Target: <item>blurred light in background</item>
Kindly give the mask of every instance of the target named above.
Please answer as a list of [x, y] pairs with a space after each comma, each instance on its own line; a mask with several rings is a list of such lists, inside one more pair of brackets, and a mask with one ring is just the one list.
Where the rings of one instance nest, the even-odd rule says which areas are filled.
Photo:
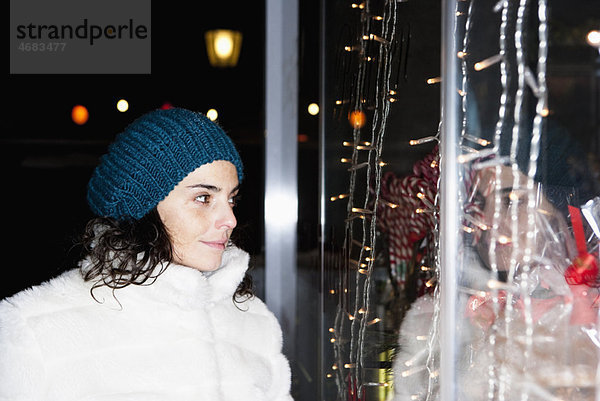
[[118, 111], [122, 112], [126, 112], [128, 110], [129, 106], [128, 102], [124, 99], [121, 99], [117, 102], [116, 106]]
[[350, 123], [354, 129], [358, 129], [363, 127], [365, 125], [366, 121], [366, 116], [364, 112], [360, 110], [355, 110], [350, 113], [348, 118]]
[[318, 114], [319, 112], [319, 108], [318, 104], [314, 103], [310, 103], [308, 107], [308, 112], [309, 114], [314, 116]]
[[596, 30], [592, 30], [587, 34], [586, 39], [587, 43], [592, 46], [599, 48], [600, 46], [600, 31]]
[[74, 123], [81, 125], [85, 124], [88, 121], [89, 115], [87, 108], [81, 105], [77, 105], [75, 106], [74, 106], [71, 112], [71, 117]]
[[216, 121], [218, 117], [218, 113], [216, 109], [212, 108], [207, 111], [206, 116], [212, 121]]
[[242, 42], [242, 33], [238, 31], [220, 29], [218, 30], [210, 30], [205, 33], [205, 39], [209, 63], [214, 67], [236, 67], [239, 58]]

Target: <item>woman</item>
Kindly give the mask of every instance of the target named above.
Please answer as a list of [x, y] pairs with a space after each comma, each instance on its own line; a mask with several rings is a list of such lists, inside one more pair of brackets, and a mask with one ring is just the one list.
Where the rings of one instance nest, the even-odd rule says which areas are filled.
[[281, 352], [282, 341], [281, 330], [274, 316], [259, 299], [253, 296], [247, 271], [248, 255], [229, 241], [236, 222], [233, 209], [243, 174], [242, 162], [232, 142], [222, 129], [202, 115], [185, 109], [154, 110], [136, 120], [119, 135], [94, 172], [88, 186], [88, 202], [93, 212], [99, 216], [88, 224], [84, 236], [85, 257], [76, 269], [0, 302], [0, 400], [99, 400], [108, 401], [141, 400], [291, 400], [289, 364]]

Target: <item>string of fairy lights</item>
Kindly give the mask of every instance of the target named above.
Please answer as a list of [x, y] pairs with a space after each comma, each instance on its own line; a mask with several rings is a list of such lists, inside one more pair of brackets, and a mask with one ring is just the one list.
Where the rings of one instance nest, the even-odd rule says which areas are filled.
[[[486, 339], [493, 363], [486, 369], [488, 400], [504, 400], [509, 396], [507, 383], [513, 379], [505, 365], [497, 360], [500, 356], [497, 344], [500, 329], [509, 334], [515, 313], [523, 313], [525, 320], [524, 332], [503, 336], [509, 347], [516, 338], [525, 343], [525, 355], [531, 355], [534, 333], [530, 294], [531, 264], [535, 258], [535, 237], [528, 234], [522, 244], [517, 233], [524, 231], [535, 233], [536, 200], [538, 196], [535, 179], [544, 119], [549, 114], [546, 75], [548, 36], [547, 7], [546, 0], [501, 0], [492, 6], [493, 13], [499, 14], [498, 46], [500, 52], [476, 61], [472, 58], [471, 49], [474, 7], [487, 7], [470, 0], [462, 0], [457, 3], [456, 24], [462, 28], [462, 45], [456, 55], [460, 66], [460, 87], [456, 89], [460, 97], [460, 154], [456, 161], [460, 166], [460, 182], [464, 184], [458, 195], [462, 204], [463, 228], [466, 235], [489, 234], [488, 256], [490, 268], [488, 287], [493, 313], [498, 317], [503, 304], [505, 308], [503, 320], [495, 320]], [[344, 51], [360, 53], [352, 100], [338, 99], [335, 106], [352, 105], [348, 118], [353, 128], [353, 138], [342, 143], [343, 147], [352, 149], [352, 155], [339, 161], [348, 165], [349, 183], [347, 192], [329, 197], [331, 201], [347, 200], [345, 251], [346, 267], [337, 284], [329, 293], [341, 296], [333, 325], [329, 329], [335, 360], [326, 376], [335, 379], [342, 399], [363, 400], [365, 388], [372, 386], [390, 388], [394, 379], [384, 375], [374, 381], [366, 374], [367, 364], [365, 352], [368, 328], [382, 321], [383, 316], [377, 315], [371, 307], [372, 275], [377, 247], [376, 206], [380, 201], [390, 208], [398, 208], [398, 204], [379, 198], [382, 170], [386, 165], [381, 156], [390, 103], [396, 101], [398, 95], [390, 84], [390, 67], [394, 56], [389, 46], [395, 39], [396, 11], [394, 2], [386, 2], [386, 8], [381, 15], [373, 15], [368, 1], [351, 5], [363, 14], [360, 39], [356, 44], [344, 44]], [[431, 265], [421, 267], [434, 272], [428, 286], [435, 286], [433, 321], [423, 349], [407, 361], [401, 376], [407, 377], [426, 370], [428, 379], [427, 387], [412, 396], [411, 400], [433, 400], [439, 390], [439, 288], [435, 285], [442, 267], [436, 251]], [[470, 77], [499, 65], [497, 77], [500, 87], [495, 128], [491, 139], [485, 139], [470, 129], [467, 116], [471, 100]], [[527, 203], [527, 220], [520, 219], [515, 201], [509, 208], [511, 237], [500, 232], [502, 201], [502, 167], [509, 167], [512, 172], [512, 188], [523, 188], [517, 155], [525, 139], [528, 143], [529, 151], [525, 187], [518, 195]], [[466, 208], [478, 187], [469, 174], [492, 167], [495, 180], [491, 195], [494, 210], [491, 221], [485, 221]], [[371, 124], [365, 128], [365, 92], [367, 76], [367, 67], [374, 62], [376, 67], [375, 104], [371, 109]], [[500, 283], [497, 246], [508, 243], [512, 246], [507, 283]], [[537, 17], [537, 48], [533, 49], [524, 44], [524, 36], [528, 31], [527, 20], [533, 6]], [[438, 248], [438, 193], [434, 202], [424, 203], [414, 213], [434, 213], [434, 249]], [[531, 117], [525, 114], [526, 93], [534, 94], [536, 106], [531, 132], [523, 132], [523, 122]], [[410, 140], [409, 145], [416, 146], [441, 140], [438, 134]], [[520, 387], [549, 396], [548, 392], [535, 383], [530, 382]], [[518, 312], [512, 309], [511, 297], [523, 299], [523, 308]], [[367, 51], [367, 45], [379, 44], [379, 53], [373, 58]], [[499, 144], [510, 134], [510, 147], [507, 155]], [[481, 289], [461, 287], [460, 291], [470, 294], [482, 294]], [[357, 183], [362, 176], [366, 194], [357, 194]], [[532, 72], [527, 62], [534, 55], [536, 60], [536, 73]], [[425, 82], [429, 85], [440, 84], [442, 77], [432, 77]], [[501, 301], [500, 291], [506, 291], [508, 300]], [[528, 399], [528, 390], [523, 390], [521, 399]], [[382, 393], [381, 399], [387, 399], [388, 393]], [[516, 90], [510, 83], [516, 79]]]
[[[337, 292], [346, 299], [339, 302], [333, 326], [329, 328], [335, 361], [326, 376], [335, 378], [341, 399], [363, 399], [367, 387], [387, 387], [392, 383], [368, 376], [369, 361], [365, 349], [369, 327], [377, 325], [382, 319], [371, 306], [372, 281], [377, 231], [375, 210], [379, 200], [382, 170], [387, 164], [381, 160], [384, 137], [390, 106], [395, 100], [396, 91], [391, 87], [393, 50], [391, 44], [396, 36], [396, 2], [386, 2], [385, 9], [378, 13], [371, 9], [370, 2], [352, 3], [351, 7], [361, 13], [361, 24], [357, 43], [344, 45], [344, 51], [357, 53], [358, 61], [351, 99], [336, 99], [336, 106], [343, 106], [350, 103], [351, 109], [348, 118], [353, 130], [353, 138], [342, 143], [343, 148], [352, 148], [352, 156], [341, 158], [340, 163], [348, 164], [349, 180], [348, 192], [329, 197], [331, 201], [347, 199], [346, 234], [344, 242], [348, 277], [339, 279]], [[370, 114], [370, 125], [366, 125], [366, 112]], [[358, 187], [366, 188], [363, 194], [358, 194]], [[391, 208], [398, 206], [390, 202], [385, 202]], [[337, 289], [331, 289], [330, 293], [335, 294]], [[350, 286], [345, 287], [346, 280]]]

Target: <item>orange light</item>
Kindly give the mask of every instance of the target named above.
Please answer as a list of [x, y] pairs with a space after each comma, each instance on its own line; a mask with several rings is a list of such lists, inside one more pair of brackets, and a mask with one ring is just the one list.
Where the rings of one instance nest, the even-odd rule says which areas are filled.
[[350, 123], [354, 129], [359, 129], [363, 127], [365, 125], [366, 121], [366, 116], [364, 112], [360, 110], [355, 110], [350, 113], [348, 118]]
[[77, 105], [75, 106], [74, 106], [71, 113], [71, 117], [74, 123], [81, 125], [85, 124], [88, 121], [89, 115], [87, 108], [81, 105]]

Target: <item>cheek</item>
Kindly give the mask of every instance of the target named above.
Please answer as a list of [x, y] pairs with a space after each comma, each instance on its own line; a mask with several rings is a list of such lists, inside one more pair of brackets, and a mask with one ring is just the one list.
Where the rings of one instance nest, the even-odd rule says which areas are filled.
[[173, 242], [173, 247], [186, 246], [197, 242], [208, 229], [207, 219], [206, 219], [202, 210], [198, 209], [194, 209], [190, 210], [181, 210], [174, 214], [171, 214], [165, 218], [164, 223]]

